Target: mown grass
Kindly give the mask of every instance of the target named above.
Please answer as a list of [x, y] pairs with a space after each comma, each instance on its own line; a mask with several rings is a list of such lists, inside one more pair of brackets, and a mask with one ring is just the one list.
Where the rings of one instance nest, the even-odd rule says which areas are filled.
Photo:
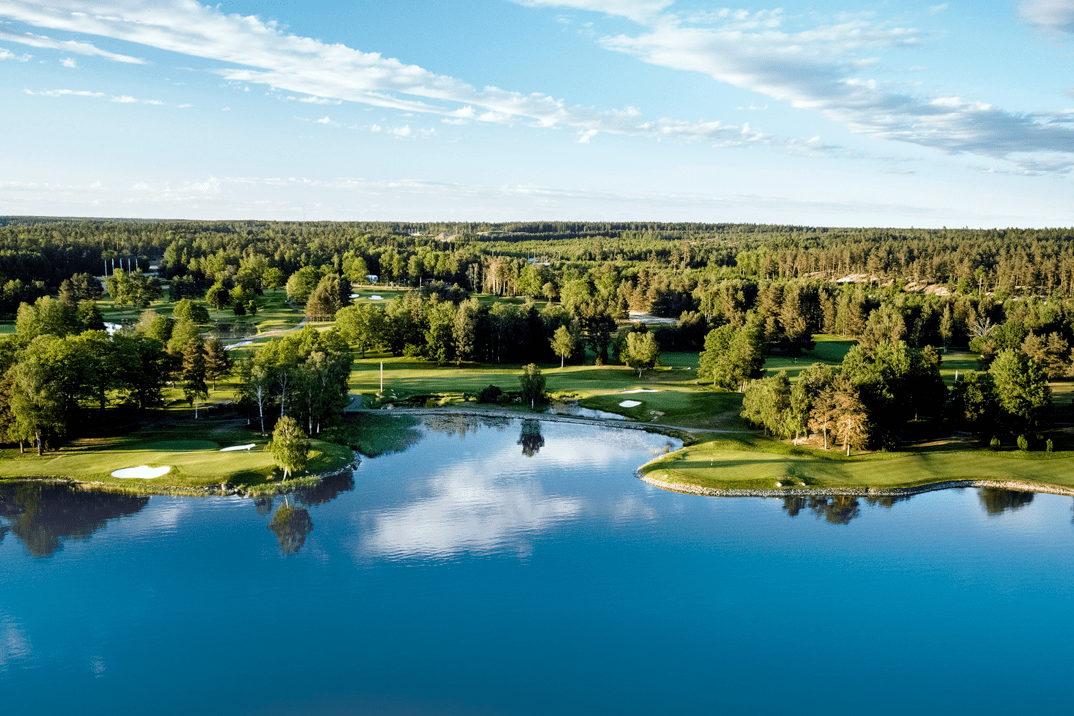
[[[0, 478], [53, 477], [104, 483], [108, 486], [151, 491], [172, 487], [193, 488], [217, 485], [226, 482], [236, 486], [266, 485], [278, 481], [282, 475], [266, 448], [267, 438], [246, 428], [244, 422], [231, 419], [175, 419], [167, 414], [157, 414], [146, 424], [122, 434], [73, 440], [58, 450], [39, 457], [33, 450], [21, 455], [17, 449], [0, 450]], [[351, 451], [344, 446], [313, 439], [308, 464], [303, 474], [318, 474], [340, 469], [352, 461]], [[170, 466], [170, 472], [158, 478], [143, 480], [113, 478], [110, 473], [114, 470], [143, 465], [151, 467]], [[219, 452], [221, 447], [255, 443], [250, 451]]]
[[[741, 409], [741, 395], [712, 389], [697, 383], [696, 370], [698, 357], [696, 353], [669, 353], [661, 357], [662, 365], [639, 376], [636, 371], [624, 366], [569, 365], [547, 364], [540, 366], [546, 379], [546, 392], [575, 400], [582, 406], [621, 414], [635, 420], [667, 425], [701, 428], [740, 429], [745, 427], [738, 415]], [[384, 364], [384, 393], [386, 402], [400, 402], [416, 396], [427, 396], [437, 405], [462, 404], [466, 396], [473, 396], [489, 385], [496, 385], [506, 392], [518, 392], [522, 365], [448, 364], [443, 366], [407, 358], [377, 355], [356, 360], [350, 378], [352, 391], [372, 395], [380, 391], [380, 363]], [[640, 401], [640, 406], [624, 409], [618, 404], [627, 399]], [[653, 392], [625, 392], [645, 389]]]
[[1074, 454], [973, 449], [961, 443], [905, 452], [873, 453], [848, 457], [838, 452], [799, 447], [757, 436], [736, 436], [736, 438], [700, 443], [656, 459], [641, 468], [642, 473], [670, 483], [721, 489], [776, 489], [779, 482], [784, 487], [835, 488], [884, 488], [911, 487], [946, 481], [976, 479], [1016, 480], [1074, 487]]

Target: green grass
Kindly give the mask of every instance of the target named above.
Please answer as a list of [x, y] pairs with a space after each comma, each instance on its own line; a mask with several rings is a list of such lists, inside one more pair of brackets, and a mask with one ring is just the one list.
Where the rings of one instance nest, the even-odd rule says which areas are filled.
[[785, 486], [819, 488], [884, 488], [911, 487], [946, 481], [977, 479], [1024, 481], [1074, 487], [1074, 454], [976, 449], [963, 443], [953, 443], [905, 452], [872, 453], [847, 457], [833, 450], [829, 452], [800, 447], [761, 437], [744, 436], [734, 439], [700, 443], [659, 458], [642, 467], [641, 472], [670, 483], [721, 489], [774, 489], [779, 481]]
[[15, 333], [15, 326], [14, 322], [0, 322], [0, 335], [6, 335]]
[[[713, 390], [696, 382], [697, 353], [669, 353], [662, 357], [663, 366], [646, 372], [639, 378], [637, 372], [625, 366], [568, 365], [561, 369], [558, 364], [541, 365], [546, 381], [546, 392], [578, 400], [581, 406], [622, 414], [635, 420], [667, 425], [702, 428], [741, 429], [745, 427], [738, 417], [741, 407], [741, 394]], [[379, 355], [356, 361], [350, 377], [351, 391], [375, 395], [380, 389], [380, 363], [384, 363], [384, 385], [386, 401], [401, 401], [414, 396], [436, 396], [437, 405], [460, 404], [466, 394], [473, 396], [490, 384], [496, 385], [506, 392], [519, 390], [520, 365], [449, 364], [442, 366], [412, 359]], [[628, 399], [641, 401], [641, 406], [629, 409], [620, 407], [618, 403]], [[636, 389], [648, 389], [656, 392], [623, 394]]]
[[[31, 451], [21, 455], [17, 449], [0, 450], [0, 478], [55, 477], [102, 483], [109, 487], [153, 491], [165, 491], [170, 488], [194, 488], [217, 485], [227, 482], [235, 486], [265, 485], [279, 480], [280, 473], [266, 447], [267, 439], [249, 430], [241, 420], [204, 418], [195, 422], [192, 418], [157, 413], [149, 425], [144, 425], [121, 435], [73, 440], [62, 448], [39, 457]], [[314, 439], [311, 443], [310, 459], [304, 474], [317, 474], [339, 469], [350, 463], [352, 456], [348, 448]], [[141, 466], [171, 466], [170, 472], [159, 478], [143, 480], [113, 478], [110, 473], [116, 469]], [[220, 448], [250, 443], [256, 444], [252, 451], [220, 452]]]

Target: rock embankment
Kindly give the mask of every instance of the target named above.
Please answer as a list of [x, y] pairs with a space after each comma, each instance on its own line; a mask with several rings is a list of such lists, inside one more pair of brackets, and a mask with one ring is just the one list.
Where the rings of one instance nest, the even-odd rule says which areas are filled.
[[862, 497], [909, 496], [934, 491], [955, 488], [979, 487], [1074, 496], [1074, 488], [1017, 480], [984, 480], [980, 479], [954, 480], [907, 487], [885, 488], [866, 487], [854, 488], [803, 488], [799, 487], [756, 489], [731, 489], [711, 488], [688, 484], [670, 483], [639, 471], [635, 474], [643, 481], [661, 489], [688, 494], [721, 497], [778, 497], [801, 496], [831, 496], [840, 495]]

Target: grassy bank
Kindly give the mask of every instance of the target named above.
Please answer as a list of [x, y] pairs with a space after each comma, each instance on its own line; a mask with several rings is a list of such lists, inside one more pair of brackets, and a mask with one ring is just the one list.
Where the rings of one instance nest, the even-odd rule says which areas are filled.
[[[58, 450], [38, 457], [36, 452], [19, 453], [17, 449], [0, 450], [0, 479], [19, 479], [33, 477], [50, 477], [97, 483], [108, 487], [153, 492], [218, 486], [225, 482], [237, 488], [254, 488], [278, 484], [282, 476], [266, 446], [268, 439], [247, 429], [243, 420], [204, 418], [200, 420], [160, 418], [150, 424], [140, 425], [121, 434], [75, 439]], [[349, 448], [315, 439], [311, 444], [310, 459], [304, 474], [321, 474], [340, 469], [353, 461]], [[168, 466], [172, 469], [163, 476], [149, 480], [115, 478], [110, 475], [113, 470], [144, 465], [152, 467]], [[220, 452], [221, 448], [254, 443], [252, 450]]]
[[843, 489], [848, 488], [904, 488], [958, 480], [1024, 481], [1074, 488], [1074, 453], [1023, 452], [1015, 450], [995, 452], [958, 441], [916, 447], [912, 452], [881, 452], [847, 457], [840, 453], [795, 446], [771, 439], [749, 436], [732, 439], [703, 442], [658, 458], [642, 467], [639, 473], [670, 484], [720, 490], [770, 490], [781, 488]]

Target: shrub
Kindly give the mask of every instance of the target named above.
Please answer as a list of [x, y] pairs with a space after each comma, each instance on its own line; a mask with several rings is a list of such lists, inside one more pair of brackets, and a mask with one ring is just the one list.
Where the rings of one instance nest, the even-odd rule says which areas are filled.
[[1050, 453], [1053, 452], [1054, 445], [1052, 439], [1047, 439], [1046, 444], [1046, 452]]
[[999, 450], [1001, 447], [1001, 440], [997, 437], [993, 437], [991, 440], [989, 445], [992, 450]]
[[477, 396], [477, 403], [497, 403], [503, 394], [503, 392], [501, 388], [495, 385], [490, 385], [480, 391]]
[[1017, 445], [1019, 450], [1023, 451], [1027, 451], [1029, 448], [1029, 443], [1028, 438], [1024, 435], [1019, 435], [1017, 438]]

